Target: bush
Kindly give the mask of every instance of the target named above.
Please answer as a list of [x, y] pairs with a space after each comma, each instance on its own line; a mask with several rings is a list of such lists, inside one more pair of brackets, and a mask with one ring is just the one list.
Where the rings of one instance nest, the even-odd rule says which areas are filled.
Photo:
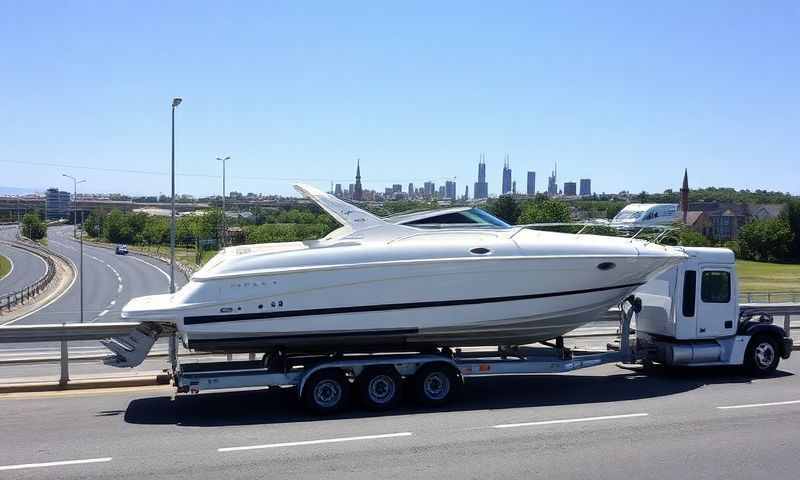
[[542, 198], [537, 198], [536, 200], [524, 203], [517, 221], [520, 224], [545, 223], [565, 223], [571, 221], [570, 206], [564, 202], [557, 200]]
[[762, 261], [779, 261], [787, 259], [790, 253], [791, 244], [794, 236], [788, 223], [782, 218], [777, 219], [757, 220], [742, 227], [738, 235], [741, 256], [746, 259]]
[[486, 205], [486, 210], [493, 215], [510, 224], [515, 224], [520, 215], [521, 211], [519, 205], [513, 197], [509, 195], [503, 195], [496, 199], [488, 201]]
[[39, 240], [45, 237], [47, 232], [46, 224], [39, 216], [37, 212], [29, 212], [24, 215], [22, 221], [22, 235], [32, 240]]

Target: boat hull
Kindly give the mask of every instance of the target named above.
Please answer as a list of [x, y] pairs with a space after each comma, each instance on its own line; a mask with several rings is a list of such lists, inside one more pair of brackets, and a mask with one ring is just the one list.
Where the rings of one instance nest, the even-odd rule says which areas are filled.
[[[326, 352], [409, 351], [440, 347], [511, 344], [516, 345], [552, 339], [599, 318], [609, 307], [617, 304], [651, 276], [676, 263], [676, 258], [636, 256], [612, 258], [587, 257], [486, 259], [475, 261], [405, 263], [208, 281], [190, 287], [185, 300], [193, 298], [192, 290], [214, 292], [217, 301], [189, 303], [164, 311], [161, 317], [173, 316], [185, 345], [196, 350], [235, 352], [266, 352], [278, 349], [299, 352]], [[128, 311], [128, 318], [136, 318], [134, 305]], [[608, 270], [597, 267], [608, 263], [615, 265]]]

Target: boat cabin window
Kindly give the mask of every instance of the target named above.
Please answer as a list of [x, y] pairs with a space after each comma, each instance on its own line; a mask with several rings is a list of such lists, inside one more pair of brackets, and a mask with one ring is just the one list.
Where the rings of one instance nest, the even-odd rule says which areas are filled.
[[510, 225], [482, 210], [477, 208], [473, 208], [468, 210], [457, 212], [450, 212], [410, 221], [403, 224], [420, 228], [440, 228], [465, 227], [473, 228], [477, 227], [494, 228], [509, 228]]
[[726, 271], [704, 271], [702, 275], [701, 288], [701, 298], [704, 303], [729, 303], [731, 295], [730, 273]]
[[683, 303], [682, 312], [684, 317], [694, 317], [695, 313], [696, 283], [696, 271], [692, 270], [687, 270], [684, 275], [683, 292]]

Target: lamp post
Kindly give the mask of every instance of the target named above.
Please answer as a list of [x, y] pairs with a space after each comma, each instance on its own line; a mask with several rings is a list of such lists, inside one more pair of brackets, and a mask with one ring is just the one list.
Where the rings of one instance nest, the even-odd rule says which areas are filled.
[[[84, 294], [83, 281], [84, 277], [83, 272], [83, 248], [82, 235], [83, 229], [81, 228], [79, 236], [80, 250], [79, 259], [80, 257], [79, 275], [80, 283], [80, 322], [83, 323], [84, 319]], [[73, 201], [73, 209], [74, 233], [77, 229], [77, 184], [86, 182], [85, 178], [78, 181], [76, 177], [65, 174], [61, 175], [72, 180], [74, 188]]]
[[182, 101], [180, 97], [175, 97], [172, 101], [171, 157], [171, 214], [170, 237], [170, 293], [175, 293], [175, 287], [174, 274], [175, 266], [175, 252], [176, 230], [175, 207], [175, 110]]
[[226, 161], [232, 158], [229, 156], [223, 157], [225, 158], [216, 157], [216, 160], [221, 161], [223, 166], [222, 200], [222, 246], [225, 247], [226, 233], [227, 233], [226, 224], [225, 202], [226, 194]]

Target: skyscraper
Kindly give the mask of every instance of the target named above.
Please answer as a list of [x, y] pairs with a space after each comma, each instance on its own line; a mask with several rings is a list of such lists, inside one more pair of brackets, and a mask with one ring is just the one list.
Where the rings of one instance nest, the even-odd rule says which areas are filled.
[[413, 183], [409, 183], [408, 186], [408, 195], [409, 199], [413, 199], [415, 195], [415, 192]]
[[425, 197], [430, 198], [434, 196], [436, 190], [435, 185], [433, 182], [427, 181], [428, 182], [424, 182], [424, 193]]
[[446, 181], [445, 186], [445, 198], [452, 200], [456, 200], [456, 182], [454, 181]]
[[572, 197], [576, 196], [576, 186], [577, 186], [575, 182], [565, 182], [563, 192], [564, 196], [567, 196]]
[[510, 167], [509, 155], [507, 153], [505, 156], [502, 177], [502, 185], [501, 194], [505, 194], [512, 193], [512, 171]]
[[360, 165], [360, 158], [357, 161], [356, 181], [353, 194], [353, 200], [360, 201], [362, 200], [363, 194], [362, 186], [361, 182]]
[[552, 173], [548, 178], [548, 189], [547, 191], [549, 196], [554, 196], [558, 194], [557, 179], [557, 163]]
[[478, 181], [474, 185], [474, 189], [473, 191], [475, 199], [481, 199], [488, 198], [488, 184], [486, 181], [485, 156], [481, 153], [478, 168]]
[[534, 196], [536, 192], [535, 189], [535, 179], [536, 175], [534, 171], [528, 171], [527, 174], [527, 191], [526, 191], [528, 196]]
[[580, 196], [590, 196], [591, 194], [591, 179], [580, 179], [580, 190], [579, 192]]
[[338, 197], [342, 197], [343, 196], [342, 185], [339, 183], [338, 182], [335, 186], [334, 194]]

